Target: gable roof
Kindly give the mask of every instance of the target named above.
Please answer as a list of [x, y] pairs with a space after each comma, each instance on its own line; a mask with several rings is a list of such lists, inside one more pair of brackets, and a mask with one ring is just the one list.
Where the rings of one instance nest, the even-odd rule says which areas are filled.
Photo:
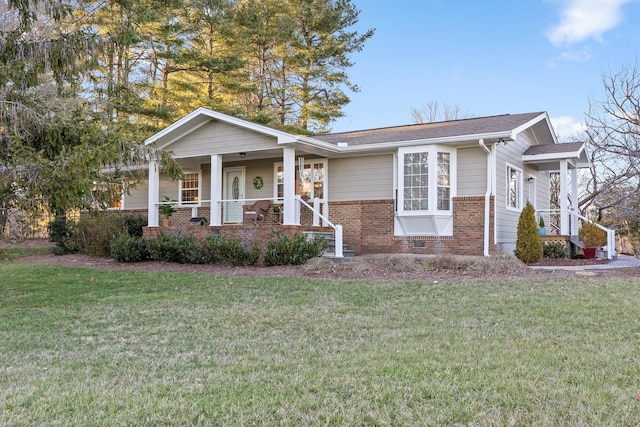
[[569, 142], [571, 143], [546, 144], [530, 146], [523, 154], [523, 162], [537, 165], [541, 169], [557, 169], [559, 160], [571, 160], [575, 162], [576, 167], [588, 167], [589, 161], [586, 150], [586, 146], [584, 142]]
[[511, 114], [495, 116], [464, 119], [450, 121], [398, 126], [366, 130], [319, 135], [312, 138], [334, 144], [348, 144], [348, 146], [423, 140], [464, 139], [469, 139], [511, 137], [522, 130], [535, 124], [546, 118], [546, 113], [542, 112], [520, 114]]
[[296, 141], [296, 136], [267, 126], [221, 113], [202, 107], [200, 107], [150, 137], [144, 141], [145, 145], [155, 143], [158, 148], [163, 148], [213, 120], [217, 120], [243, 128], [252, 130], [259, 133], [276, 137], [279, 143], [290, 143]]
[[380, 152], [394, 150], [401, 146], [428, 144], [467, 144], [471, 141], [483, 140], [487, 143], [516, 140], [518, 133], [528, 129], [533, 133], [533, 137], [542, 144], [556, 145], [557, 141], [546, 112], [538, 112], [518, 114], [509, 114], [422, 124], [416, 124], [329, 134], [314, 136], [306, 136], [296, 135], [253, 122], [200, 107], [147, 139], [144, 144], [155, 143], [158, 148], [165, 148], [201, 127], [212, 121], [218, 121], [273, 137], [279, 146], [283, 144], [302, 147], [305, 151], [319, 155], [357, 155], [364, 152]]

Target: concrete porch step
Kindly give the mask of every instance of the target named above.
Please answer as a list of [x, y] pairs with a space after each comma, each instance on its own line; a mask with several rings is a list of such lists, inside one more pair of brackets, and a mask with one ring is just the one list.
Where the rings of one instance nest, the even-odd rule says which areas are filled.
[[[335, 240], [333, 232], [321, 232], [307, 231], [303, 233], [312, 239], [316, 235], [321, 235], [327, 240], [328, 246], [323, 256], [329, 258], [335, 257]], [[343, 244], [342, 247], [343, 257], [356, 257], [355, 251], [348, 249], [347, 244]]]

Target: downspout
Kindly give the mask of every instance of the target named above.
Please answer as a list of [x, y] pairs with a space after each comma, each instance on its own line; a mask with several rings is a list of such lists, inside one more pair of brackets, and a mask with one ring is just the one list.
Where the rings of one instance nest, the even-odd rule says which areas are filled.
[[484, 256], [490, 256], [489, 250], [490, 240], [490, 201], [492, 185], [492, 176], [491, 151], [485, 144], [483, 139], [479, 139], [479, 145], [483, 148], [487, 155], [487, 170], [486, 187], [487, 189], [484, 198], [485, 198], [484, 221]]

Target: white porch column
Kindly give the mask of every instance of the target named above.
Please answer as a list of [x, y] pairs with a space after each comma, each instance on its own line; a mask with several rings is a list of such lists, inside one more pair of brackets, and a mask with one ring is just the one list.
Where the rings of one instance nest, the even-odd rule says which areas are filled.
[[560, 234], [564, 236], [569, 235], [569, 221], [568, 198], [568, 164], [566, 159], [560, 160], [560, 212]]
[[158, 227], [159, 223], [159, 213], [158, 209], [159, 197], [159, 172], [157, 160], [151, 159], [149, 162], [148, 197], [148, 227]]
[[[571, 169], [571, 212], [578, 213], [578, 178], [577, 173], [578, 171], [576, 167]], [[571, 235], [578, 235], [578, 228], [577, 217], [573, 216], [571, 219]]]
[[222, 199], [222, 157], [219, 155], [211, 155], [211, 169], [210, 186], [211, 190], [210, 201], [210, 218], [209, 222], [210, 226], [218, 226], [222, 225], [221, 205], [220, 202]]
[[283, 172], [284, 176], [283, 183], [284, 189], [283, 193], [284, 198], [283, 213], [283, 225], [296, 225], [295, 202], [295, 148], [283, 148]]

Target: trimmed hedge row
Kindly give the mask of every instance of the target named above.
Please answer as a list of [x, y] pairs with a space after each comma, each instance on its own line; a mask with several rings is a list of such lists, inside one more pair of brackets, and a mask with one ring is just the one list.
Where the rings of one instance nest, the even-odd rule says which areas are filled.
[[[261, 253], [259, 246], [255, 244], [249, 248], [244, 247], [239, 240], [216, 235], [209, 235], [203, 242], [190, 235], [181, 235], [177, 236], [164, 233], [160, 233], [157, 238], [145, 240], [138, 237], [121, 234], [113, 239], [110, 246], [111, 257], [118, 262], [138, 262], [151, 258], [171, 262], [176, 262], [186, 264], [198, 264], [213, 263], [223, 260], [235, 266], [246, 266], [258, 264]], [[316, 236], [312, 239], [307, 239], [303, 234], [297, 233], [292, 236], [287, 235], [275, 230], [276, 240], [267, 243], [264, 261], [264, 266], [289, 265], [301, 264], [311, 258], [319, 256], [327, 249], [327, 243], [323, 236]]]
[[[83, 215], [76, 221], [69, 221], [63, 217], [56, 218], [48, 224], [50, 240], [56, 243], [54, 253], [61, 254], [80, 252], [98, 256], [110, 256], [117, 262], [140, 262], [149, 258], [186, 264], [197, 264], [212, 263], [223, 260], [235, 266], [257, 265], [261, 255], [261, 248], [256, 244], [249, 248], [244, 247], [239, 240], [211, 234], [203, 242], [190, 235], [177, 236], [164, 233], [153, 239], [143, 239], [142, 227], [147, 224], [146, 218], [138, 215], [121, 215], [114, 213], [98, 213], [91, 215]], [[308, 240], [303, 234], [297, 233], [291, 236], [274, 229], [275, 240], [269, 241], [265, 249], [264, 263], [266, 266], [302, 264], [309, 259], [320, 255], [327, 249], [327, 243], [324, 237], [318, 236]]]

